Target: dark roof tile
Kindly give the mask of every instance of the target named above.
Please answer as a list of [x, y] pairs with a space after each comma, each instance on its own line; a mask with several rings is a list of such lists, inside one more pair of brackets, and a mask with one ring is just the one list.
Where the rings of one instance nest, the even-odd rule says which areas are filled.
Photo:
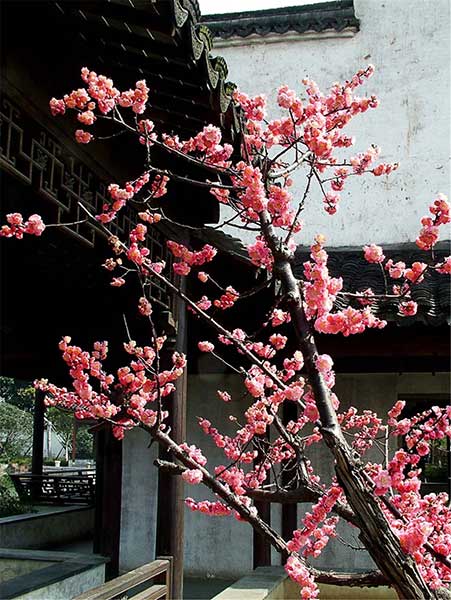
[[[416, 316], [408, 319], [401, 317], [398, 312], [398, 304], [392, 300], [376, 301], [373, 306], [373, 311], [378, 317], [404, 325], [409, 325], [415, 323], [422, 323], [432, 325], [440, 325], [450, 322], [451, 288], [450, 277], [433, 271], [428, 273], [423, 282], [413, 286], [411, 298], [418, 303], [418, 311]], [[385, 294], [385, 286], [383, 276], [379, 265], [368, 263], [364, 258], [362, 248], [347, 248], [343, 249], [328, 250], [329, 257], [328, 266], [331, 276], [343, 278], [343, 291], [352, 292], [360, 292], [368, 288], [372, 289], [375, 294]], [[416, 261], [421, 262], [428, 262], [428, 253], [419, 250], [414, 244], [402, 244], [384, 247], [384, 253], [395, 262], [402, 261], [409, 265]], [[303, 271], [303, 263], [309, 260], [309, 250], [304, 247], [299, 247], [296, 252], [295, 259], [295, 275], [301, 278]], [[356, 308], [360, 306], [355, 299], [341, 296], [336, 300], [336, 308], [343, 309], [350, 305]], [[450, 242], [442, 242], [435, 251], [436, 261], [450, 255]], [[397, 281], [388, 278], [389, 285], [393, 285]]]
[[233, 37], [240, 37], [245, 38], [251, 35], [265, 36], [271, 34], [284, 34], [288, 32], [294, 32], [303, 33], [309, 31], [322, 32], [328, 30], [333, 30], [340, 32], [347, 28], [351, 28], [356, 31], [359, 29], [359, 21], [355, 14], [353, 0], [339, 0], [317, 4], [296, 6], [281, 8], [234, 13], [206, 15], [202, 17], [202, 21], [208, 26], [214, 37], [226, 39]]

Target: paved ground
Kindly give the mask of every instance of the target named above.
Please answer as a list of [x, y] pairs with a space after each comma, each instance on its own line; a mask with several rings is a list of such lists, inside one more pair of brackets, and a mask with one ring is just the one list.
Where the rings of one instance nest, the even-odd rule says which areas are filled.
[[207, 579], [192, 579], [186, 578], [184, 581], [184, 600], [210, 600], [234, 582], [233, 580]]
[[87, 540], [81, 540], [73, 542], [60, 545], [53, 545], [51, 548], [52, 551], [71, 552], [83, 554], [93, 554], [93, 539]]

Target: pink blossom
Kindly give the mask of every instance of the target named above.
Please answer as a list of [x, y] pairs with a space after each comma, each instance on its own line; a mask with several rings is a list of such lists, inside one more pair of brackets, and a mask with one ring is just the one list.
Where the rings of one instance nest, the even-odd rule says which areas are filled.
[[204, 295], [196, 304], [198, 307], [199, 308], [204, 311], [208, 310], [211, 306], [212, 304], [208, 297]]
[[212, 352], [214, 349], [214, 345], [211, 343], [207, 341], [201, 341], [199, 342], [198, 343], [198, 348], [203, 352]]
[[[78, 121], [85, 125], [92, 125], [96, 119], [95, 115], [92, 111], [88, 110], [78, 114], [77, 117]], [[85, 143], [87, 142], [82, 142]]]
[[23, 222], [23, 216], [19, 213], [11, 213], [6, 215], [6, 219], [9, 224], [15, 226], [20, 226]]
[[451, 275], [451, 256], [445, 258], [443, 262], [436, 269], [439, 273]]
[[52, 98], [49, 103], [50, 109], [52, 116], [56, 116], [60, 114], [64, 115], [66, 110], [66, 106], [64, 100], [60, 99]]
[[120, 278], [113, 278], [110, 284], [111, 286], [115, 287], [119, 287], [125, 284], [125, 280], [123, 278], [119, 277]]
[[225, 310], [232, 307], [239, 298], [239, 294], [232, 286], [228, 286], [224, 294], [222, 294], [220, 298], [213, 301], [215, 307]]
[[381, 247], [374, 244], [368, 246], [364, 246], [364, 255], [366, 260], [371, 263], [382, 263], [385, 258], [383, 251]]
[[280, 309], [274, 309], [270, 317], [272, 326], [275, 327], [282, 324], [286, 322], [286, 323], [290, 322], [291, 318], [290, 314], [287, 312]]
[[87, 144], [92, 140], [93, 136], [88, 132], [79, 129], [75, 131], [75, 137], [77, 142], [81, 144]]
[[404, 276], [413, 283], [420, 283], [424, 278], [424, 274], [427, 268], [427, 264], [420, 262], [414, 262], [410, 268], [405, 270]]
[[9, 225], [3, 225], [0, 229], [0, 237], [5, 237], [9, 238], [14, 237], [17, 239], [23, 239], [23, 235], [26, 234], [34, 235], [39, 237], [45, 229], [45, 225], [39, 215], [35, 214], [31, 215], [24, 223], [23, 216], [19, 213], [10, 213], [5, 217]]
[[287, 342], [288, 337], [278, 334], [273, 334], [269, 339], [269, 340], [272, 345], [276, 350], [280, 350], [284, 348]]
[[395, 263], [390, 259], [386, 262], [385, 269], [389, 271], [389, 274], [391, 278], [398, 279], [404, 276], [404, 274], [406, 267], [405, 263], [400, 261], [400, 262]]
[[198, 511], [204, 514], [211, 516], [227, 516], [231, 514], [232, 510], [224, 504], [218, 501], [213, 502], [205, 500], [205, 501], [196, 502], [191, 498], [186, 498], [185, 503], [192, 511]]
[[187, 483], [193, 485], [200, 484], [203, 479], [203, 474], [201, 470], [197, 469], [186, 469], [182, 474], [182, 479]]
[[217, 393], [220, 399], [225, 402], [229, 402], [231, 401], [231, 397], [229, 393], [224, 391], [219, 391], [218, 389]]
[[34, 235], [39, 236], [44, 232], [45, 226], [40, 216], [36, 214], [32, 214], [29, 218], [25, 225], [25, 232]]
[[149, 301], [144, 297], [139, 298], [139, 303], [138, 308], [140, 313], [144, 316], [150, 316], [152, 313], [152, 307]]
[[381, 469], [377, 475], [374, 479], [375, 487], [375, 493], [378, 495], [384, 495], [389, 489], [391, 485], [391, 478], [387, 470]]
[[416, 302], [412, 301], [409, 301], [401, 303], [400, 307], [400, 311], [403, 316], [414, 316], [417, 312], [418, 306]]
[[271, 251], [264, 240], [258, 237], [254, 245], [248, 245], [248, 252], [250, 257], [253, 264], [259, 267], [263, 267], [271, 271], [273, 263], [273, 257]]
[[332, 359], [329, 355], [325, 354], [323, 354], [318, 356], [315, 362], [317, 368], [320, 372], [325, 373], [331, 370], [333, 365], [333, 363]]
[[187, 263], [183, 262], [178, 262], [173, 264], [173, 269], [176, 274], [181, 276], [185, 276], [189, 274], [191, 270], [190, 266]]

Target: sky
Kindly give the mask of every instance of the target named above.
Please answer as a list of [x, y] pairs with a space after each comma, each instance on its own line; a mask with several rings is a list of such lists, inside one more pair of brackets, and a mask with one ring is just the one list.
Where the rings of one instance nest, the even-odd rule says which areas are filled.
[[305, 4], [312, 4], [322, 0], [239, 0], [227, 0], [223, 2], [219, 0], [199, 0], [199, 4], [203, 15], [208, 14], [232, 12], [238, 12], [290, 6], [293, 6]]

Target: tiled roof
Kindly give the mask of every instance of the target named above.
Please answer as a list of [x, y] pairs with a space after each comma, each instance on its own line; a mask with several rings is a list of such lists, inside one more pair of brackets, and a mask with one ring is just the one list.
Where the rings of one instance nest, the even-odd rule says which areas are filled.
[[[441, 325], [450, 321], [451, 290], [450, 277], [433, 271], [427, 273], [423, 282], [413, 286], [411, 298], [418, 303], [418, 311], [416, 316], [407, 319], [398, 314], [397, 303], [387, 300], [374, 302], [373, 312], [380, 318], [396, 322], [401, 325], [409, 325], [413, 323], [422, 323], [432, 325]], [[344, 284], [343, 290], [349, 292], [356, 292], [371, 288], [375, 294], [384, 294], [385, 290], [384, 279], [379, 265], [369, 263], [364, 259], [362, 249], [348, 248], [328, 251], [329, 255], [328, 265], [330, 274], [335, 277], [342, 276]], [[409, 265], [416, 261], [423, 262], [428, 262], [428, 254], [419, 250], [414, 244], [402, 244], [384, 248], [384, 253], [395, 262], [402, 261]], [[309, 251], [305, 248], [298, 248], [295, 258], [295, 273], [300, 277], [303, 271], [303, 263], [309, 259]], [[340, 296], [336, 303], [337, 308], [342, 309], [350, 305], [355, 307], [359, 307], [358, 301], [345, 296]], [[436, 261], [450, 254], [450, 243], [443, 242], [437, 249], [435, 253]], [[388, 278], [389, 285], [397, 282]]]
[[[238, 121], [231, 98], [232, 84], [227, 83], [227, 65], [222, 57], [211, 58], [212, 38], [209, 29], [200, 23], [200, 12], [197, 0], [85, 0], [81, 1], [63, 0], [42, 0], [38, 2], [18, 2], [14, 0], [5, 0], [2, 4], [2, 16], [9, 26], [15, 27], [23, 18], [24, 5], [26, 6], [27, 22], [21, 41], [24, 48], [50, 44], [49, 37], [53, 38], [54, 48], [63, 48], [62, 39], [71, 49], [66, 60], [68, 66], [73, 56], [77, 56], [77, 64], [84, 64], [100, 72], [111, 71], [113, 66], [116, 80], [128, 82], [132, 76], [145, 78], [152, 93], [152, 120], [167, 128], [177, 120], [177, 133], [187, 137], [209, 123], [222, 126], [226, 137], [233, 138], [238, 128]], [[14, 34], [6, 29], [7, 47]], [[34, 23], [37, 31], [33, 31]]]
[[351, 27], [356, 32], [359, 28], [359, 21], [355, 14], [353, 0], [338, 0], [322, 3], [281, 8], [234, 13], [206, 15], [201, 19], [209, 28], [215, 37], [226, 39], [234, 37], [246, 38], [251, 35], [265, 36], [271, 34], [284, 34], [290, 32], [304, 33], [308, 31], [321, 32], [332, 30], [339, 32]]

